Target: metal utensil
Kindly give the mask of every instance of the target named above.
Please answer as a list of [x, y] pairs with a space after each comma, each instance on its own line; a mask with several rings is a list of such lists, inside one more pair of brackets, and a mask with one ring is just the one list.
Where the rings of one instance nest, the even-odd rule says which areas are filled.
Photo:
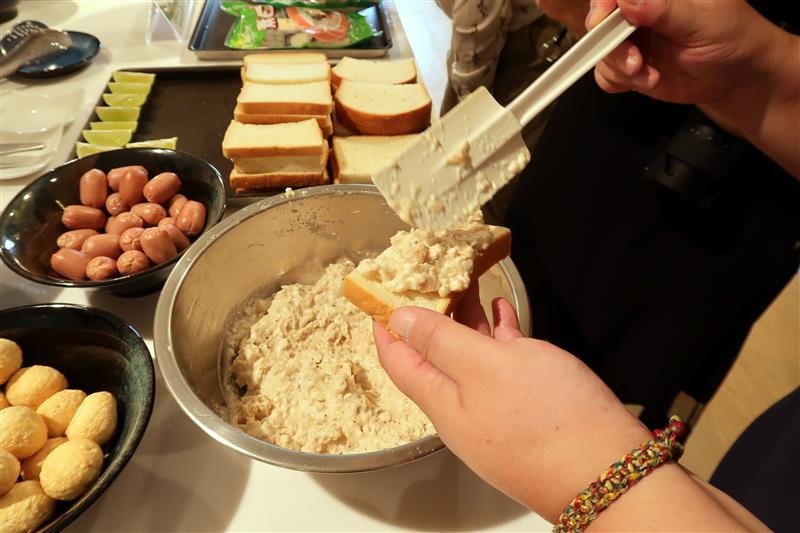
[[504, 109], [483, 86], [472, 93], [426, 131], [390, 164], [378, 172], [373, 179], [389, 204], [404, 221], [415, 226], [436, 229], [450, 228], [464, 222], [502, 187], [524, 168], [531, 156], [521, 136], [521, 129], [588, 71], [605, 57], [636, 29], [617, 9], [586, 35]]
[[0, 48], [0, 78], [8, 77], [18, 70], [22, 65], [35, 60], [54, 55], [59, 55], [67, 51], [72, 44], [70, 36], [65, 32], [50, 28], [39, 28], [35, 26], [29, 26], [24, 31], [20, 30], [18, 34], [13, 34], [14, 38], [9, 40], [7, 35], [4, 39], [7, 43], [12, 41], [13, 45], [9, 50], [5, 46]]
[[45, 143], [0, 143], [0, 155], [7, 155], [38, 150], [45, 148]]

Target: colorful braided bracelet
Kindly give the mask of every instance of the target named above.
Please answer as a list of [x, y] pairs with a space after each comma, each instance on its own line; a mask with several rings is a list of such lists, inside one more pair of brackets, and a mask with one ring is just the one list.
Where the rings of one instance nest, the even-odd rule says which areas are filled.
[[653, 431], [654, 439], [647, 442], [634, 449], [606, 470], [568, 505], [558, 519], [552, 533], [580, 533], [604, 510], [615, 500], [658, 466], [671, 459], [677, 461], [684, 449], [678, 440], [685, 434], [685, 425], [678, 416], [672, 416], [666, 428]]

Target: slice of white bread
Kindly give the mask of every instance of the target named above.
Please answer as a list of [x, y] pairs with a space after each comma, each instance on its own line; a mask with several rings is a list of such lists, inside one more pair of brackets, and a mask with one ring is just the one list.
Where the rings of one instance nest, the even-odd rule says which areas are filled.
[[231, 186], [238, 192], [263, 189], [323, 185], [329, 183], [328, 173], [324, 170], [321, 172], [312, 173], [308, 172], [283, 172], [261, 173], [242, 173], [234, 169], [229, 176]]
[[323, 143], [323, 150], [320, 154], [316, 155], [272, 156], [244, 157], [232, 157], [231, 159], [237, 172], [249, 174], [260, 173], [320, 173], [326, 170], [329, 151], [327, 143]]
[[354, 81], [390, 84], [400, 84], [413, 83], [417, 81], [417, 68], [414, 59], [388, 60], [377, 60], [359, 59], [345, 56], [334, 66], [331, 72], [331, 84], [337, 89], [343, 79]]
[[317, 82], [321, 81], [330, 82], [331, 70], [330, 66], [327, 62], [307, 63], [256, 63], [249, 64], [244, 70], [244, 81], [267, 84], [295, 84]]
[[318, 52], [264, 52], [262, 53], [252, 53], [248, 54], [243, 57], [243, 63], [245, 67], [258, 63], [280, 63], [284, 64], [315, 63], [320, 62], [327, 63], [327, 57], [324, 53]]
[[[465, 291], [454, 292], [445, 297], [440, 297], [437, 292], [428, 292], [406, 291], [399, 294], [387, 289], [381, 282], [362, 276], [357, 269], [343, 279], [343, 295], [352, 303], [381, 323], [387, 323], [391, 314], [395, 309], [406, 306], [425, 307], [446, 315], [451, 314], [461, 301]], [[470, 278], [472, 284], [496, 263], [509, 255], [511, 246], [511, 233], [508, 228], [497, 226], [488, 226], [492, 233], [492, 240], [488, 247], [475, 257]]]
[[400, 153], [417, 138], [419, 134], [410, 134], [394, 136], [357, 136], [345, 137], [333, 136], [333, 150], [331, 160], [332, 176], [335, 183], [372, 183], [372, 176], [380, 169], [393, 161], [396, 157]]
[[349, 130], [365, 135], [397, 135], [422, 132], [430, 125], [432, 102], [423, 85], [418, 83], [412, 84], [391, 85], [343, 80], [334, 96], [337, 120]]
[[327, 148], [327, 143], [315, 118], [304, 121], [278, 124], [245, 124], [232, 120], [226, 131], [222, 144], [222, 151], [224, 156], [229, 159], [240, 157], [297, 156], [320, 156]]
[[245, 81], [237, 99], [237, 103], [243, 112], [248, 113], [268, 114], [272, 113], [287, 114], [322, 115], [331, 113], [333, 107], [330, 86], [328, 82], [318, 82], [295, 84], [272, 85]]
[[330, 115], [300, 115], [278, 114], [267, 114], [245, 113], [238, 104], [234, 110], [234, 120], [241, 123], [252, 124], [277, 124], [291, 122], [299, 122], [310, 119], [315, 119], [322, 130], [323, 136], [328, 137], [333, 134], [334, 128], [332, 120]]

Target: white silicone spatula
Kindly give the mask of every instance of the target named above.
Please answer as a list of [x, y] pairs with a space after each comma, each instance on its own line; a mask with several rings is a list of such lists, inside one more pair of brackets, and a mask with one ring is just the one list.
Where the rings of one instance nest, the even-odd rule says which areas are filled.
[[413, 226], [440, 229], [454, 227], [464, 222], [512, 178], [523, 169], [530, 159], [530, 154], [521, 136], [522, 128], [630, 35], [636, 27], [624, 19], [618, 8], [601, 23], [590, 31], [552, 66], [504, 109], [484, 87], [476, 90], [430, 127], [392, 162], [373, 176], [374, 182], [401, 219]]

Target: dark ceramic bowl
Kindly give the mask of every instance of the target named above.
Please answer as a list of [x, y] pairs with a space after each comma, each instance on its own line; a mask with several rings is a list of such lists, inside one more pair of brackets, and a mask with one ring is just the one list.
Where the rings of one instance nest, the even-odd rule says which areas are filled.
[[109, 391], [116, 397], [118, 409], [118, 424], [116, 433], [103, 448], [105, 460], [102, 474], [78, 499], [67, 502], [57, 502], [55, 513], [39, 530], [46, 532], [59, 531], [74, 520], [106, 490], [132, 456], [143, 435], [152, 411], [155, 392], [154, 366], [147, 346], [135, 330], [116, 316], [95, 308], [63, 304], [43, 304], [0, 310], [0, 337], [12, 339], [23, 349], [23, 366], [39, 364], [55, 367], [65, 375], [71, 388], [86, 392]]
[[105, 290], [120, 295], [134, 295], [152, 292], [162, 285], [181, 254], [169, 261], [135, 274], [102, 281], [73, 281], [62, 277], [51, 269], [49, 259], [57, 249], [56, 238], [68, 229], [61, 222], [62, 205], [79, 204], [79, 181], [84, 172], [96, 167], [106, 172], [117, 167], [132, 165], [144, 165], [151, 177], [162, 172], [175, 172], [182, 181], [181, 193], [206, 205], [207, 214], [204, 233], [223, 217], [226, 206], [225, 186], [219, 171], [212, 165], [190, 154], [165, 149], [149, 148], [132, 148], [103, 152], [70, 161], [48, 172], [28, 185], [13, 198], [0, 216], [0, 257], [14, 272], [33, 281], [50, 285]]

